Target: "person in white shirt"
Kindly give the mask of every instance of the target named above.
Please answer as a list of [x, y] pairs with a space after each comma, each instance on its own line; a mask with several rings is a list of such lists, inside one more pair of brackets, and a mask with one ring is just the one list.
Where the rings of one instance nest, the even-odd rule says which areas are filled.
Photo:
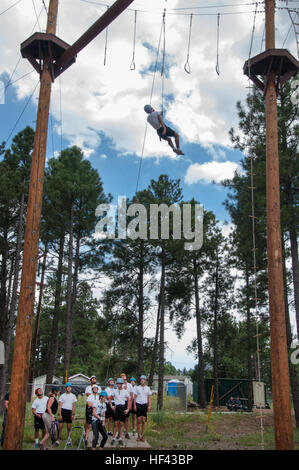
[[[105, 418], [106, 418], [106, 422], [105, 423], [108, 429], [108, 435], [112, 436], [113, 435], [112, 428], [112, 424], [114, 420], [114, 412], [111, 407], [110, 405], [109, 398], [113, 391], [115, 382], [113, 378], [109, 378], [108, 381], [108, 385], [105, 390], [107, 394], [107, 400], [106, 404], [107, 408]], [[113, 405], [115, 404], [113, 399], [112, 398], [111, 403]]]
[[96, 450], [96, 447], [100, 432], [102, 436], [102, 439], [99, 448], [101, 450], [103, 450], [108, 438], [107, 432], [105, 428], [105, 416], [107, 408], [106, 403], [107, 396], [108, 396], [106, 391], [101, 391], [100, 394], [99, 400], [94, 401], [93, 404], [92, 427], [93, 433], [92, 450]]
[[[113, 391], [109, 397], [110, 406], [114, 412], [115, 410], [115, 414], [114, 421], [115, 419], [113, 435], [111, 442], [111, 445], [114, 445], [117, 429], [119, 436], [119, 445], [123, 445], [122, 434], [122, 427], [127, 415], [129, 411], [129, 402], [130, 396], [127, 390], [122, 388], [124, 383], [123, 378], [118, 378], [116, 382], [117, 388], [113, 390]], [[112, 405], [112, 399], [113, 399], [116, 404]], [[127, 407], [125, 404], [127, 401]]]
[[85, 434], [85, 444], [87, 447], [88, 443], [88, 438], [92, 425], [92, 421], [93, 409], [95, 402], [99, 401], [99, 389], [100, 387], [96, 384], [95, 384], [91, 386], [91, 394], [88, 393], [88, 395], [86, 399], [86, 413]]
[[[154, 110], [151, 105], [144, 105], [144, 111], [149, 115], [147, 119], [148, 123], [156, 130], [159, 136], [160, 140], [162, 139], [168, 142], [169, 145], [176, 154], [180, 155], [184, 155], [180, 148], [180, 138], [178, 134], [171, 128], [167, 126], [164, 122], [162, 118], [163, 112], [159, 112]], [[172, 141], [172, 136], [175, 140], [176, 148]]]
[[127, 382], [127, 376], [124, 372], [119, 376], [123, 379], [124, 383], [122, 388], [127, 390], [129, 394], [129, 403], [125, 402], [125, 406], [128, 407], [129, 411], [126, 416], [125, 423], [125, 437], [126, 439], [130, 439], [129, 431], [129, 427], [130, 421], [129, 419], [131, 410], [132, 410], [133, 400], [133, 390], [131, 384]]
[[32, 404], [32, 412], [34, 416], [35, 439], [35, 448], [39, 448], [39, 430], [42, 430], [42, 437], [44, 438], [46, 433], [44, 421], [43, 421], [42, 417], [46, 410], [48, 399], [49, 398], [43, 395], [43, 390], [40, 388], [36, 388], [35, 391], [36, 398]]
[[72, 422], [74, 418], [75, 414], [77, 398], [72, 392], [71, 394], [72, 386], [69, 381], [65, 385], [65, 392], [60, 396], [58, 408], [59, 420], [59, 436], [61, 436], [62, 429], [65, 422], [67, 425], [67, 431], [69, 436], [72, 426]]
[[87, 386], [85, 390], [85, 395], [87, 399], [86, 401], [85, 418], [85, 442], [86, 444], [87, 440], [91, 426], [92, 406], [91, 409], [88, 405], [88, 396], [92, 394], [92, 389], [93, 385], [97, 385], [99, 394], [101, 392], [101, 388], [100, 386], [96, 384], [97, 380], [95, 375], [90, 376], [90, 385]]
[[134, 408], [134, 398], [136, 387], [136, 380], [133, 376], [130, 380], [130, 384], [132, 389], [133, 394], [132, 405], [130, 413], [132, 417], [132, 430], [134, 436], [136, 433], [136, 419], [137, 413]]
[[[138, 436], [137, 441], [144, 442], [144, 438], [146, 422], [147, 418], [147, 412], [149, 412], [151, 408], [151, 397], [152, 393], [150, 387], [146, 385], [146, 376], [142, 375], [140, 378], [140, 385], [138, 385], [134, 391], [134, 408], [137, 413], [137, 430]], [[142, 433], [140, 433], [140, 429], [142, 426]]]

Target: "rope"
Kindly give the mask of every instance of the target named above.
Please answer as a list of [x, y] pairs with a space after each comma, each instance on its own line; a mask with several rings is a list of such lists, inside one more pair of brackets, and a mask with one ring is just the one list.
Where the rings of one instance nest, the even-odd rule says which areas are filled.
[[2, 15], [11, 9], [23, 0], [19, 0], [12, 5], [1, 12], [0, 11], [0, 16]]
[[[156, 75], [158, 68], [158, 62], [160, 51], [161, 42], [163, 29], [163, 20], [162, 18], [162, 23], [160, 33], [157, 51], [156, 61], [155, 66], [152, 84], [149, 103], [151, 106], [153, 94]], [[142, 149], [139, 166], [135, 194], [137, 193], [139, 184], [141, 169], [144, 153], [146, 139], [147, 135], [148, 125], [148, 121], [146, 121], [146, 123], [143, 141]]]
[[34, 9], [35, 14], [39, 28], [40, 32], [41, 30], [41, 26], [39, 21], [39, 17], [38, 17], [35, 5], [34, 0], [32, 0], [32, 4]]
[[136, 39], [137, 21], [137, 10], [135, 10], [134, 15], [134, 31], [133, 48], [133, 54], [132, 61], [130, 66], [130, 70], [133, 71], [134, 71], [136, 67], [135, 62], [135, 57], [136, 43]]
[[294, 18], [292, 17], [291, 12], [288, 8], [288, 13], [291, 20], [294, 31], [296, 43], [297, 49], [297, 56], [299, 60], [299, 38], [298, 40], [299, 31], [296, 30], [296, 24], [298, 25], [298, 23], [296, 23], [295, 22], [297, 15], [299, 20], [299, 12], [294, 10], [295, 13]]
[[220, 15], [218, 12], [217, 19], [217, 51], [216, 68], [216, 72], [218, 75], [218, 76], [220, 75], [219, 60], [219, 44], [220, 26]]
[[161, 101], [161, 105], [162, 115], [164, 112], [164, 92], [165, 72], [165, 68], [166, 48], [166, 10], [165, 8], [163, 15], [162, 23], [163, 27], [163, 44], [162, 63], [161, 71], [162, 81], [162, 86]]
[[11, 137], [20, 120], [33, 96], [37, 87], [39, 83], [39, 80], [38, 80], [33, 90], [33, 91], [26, 102], [24, 107], [18, 118], [9, 135], [5, 142], [7, 143]]
[[[106, 66], [107, 57], [107, 53], [108, 39], [108, 33], [109, 27], [107, 27], [105, 33], [105, 43], [104, 60], [104, 66]], [[107, 9], [109, 8], [107, 5]]]
[[[251, 65], [250, 60], [252, 51], [255, 29], [256, 14], [255, 13], [253, 24], [250, 47], [249, 53], [248, 64], [249, 73], [248, 74], [249, 86], [249, 126], [248, 147], [249, 151], [248, 156], [250, 159], [251, 199], [251, 213], [252, 223], [253, 265], [253, 273], [254, 295], [254, 304], [256, 328], [256, 336], [257, 358], [257, 379], [259, 383], [261, 380], [261, 374], [259, 338], [258, 306], [257, 303], [258, 299], [257, 286], [257, 282], [256, 245], [255, 222], [255, 210], [254, 187], [254, 182], [253, 163], [254, 157], [251, 151], [252, 133], [252, 108], [250, 108], [253, 105], [251, 89]], [[261, 446], [264, 451], [264, 431], [262, 411], [260, 407], [260, 424]], [[257, 4], [256, 5], [256, 13], [257, 11]]]
[[191, 38], [192, 28], [193, 14], [191, 14], [190, 17], [189, 35], [188, 43], [187, 56], [186, 62], [184, 68], [186, 72], [186, 73], [191, 74], [191, 69], [189, 61], [190, 56], [190, 52]]

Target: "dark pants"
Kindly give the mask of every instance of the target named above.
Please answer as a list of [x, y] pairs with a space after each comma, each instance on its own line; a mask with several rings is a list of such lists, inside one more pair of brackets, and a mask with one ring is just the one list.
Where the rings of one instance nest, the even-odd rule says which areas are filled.
[[104, 426], [102, 422], [98, 420], [97, 421], [93, 421], [92, 424], [93, 435], [92, 448], [95, 449], [98, 441], [99, 436], [99, 432], [102, 436], [102, 440], [99, 447], [104, 448], [105, 445], [108, 438], [108, 435]]
[[2, 427], [1, 442], [1, 446], [3, 446], [4, 439], [5, 429], [7, 418], [7, 410], [5, 409], [4, 411]]

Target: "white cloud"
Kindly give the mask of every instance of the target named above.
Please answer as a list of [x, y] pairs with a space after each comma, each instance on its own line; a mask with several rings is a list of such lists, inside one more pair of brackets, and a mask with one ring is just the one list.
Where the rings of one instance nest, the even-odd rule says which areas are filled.
[[223, 162], [219, 162], [214, 161], [200, 164], [197, 163], [190, 165], [185, 176], [185, 183], [190, 185], [198, 182], [209, 183], [214, 182], [219, 183], [224, 180], [232, 178], [234, 175], [234, 173], [239, 167], [237, 163], [229, 161]]
[[[142, 74], [156, 60], [156, 53], [144, 46], [145, 42], [156, 49], [160, 32], [162, 13], [165, 6], [169, 9], [186, 7], [185, 0], [174, 0], [168, 5], [162, 0], [147, 1], [141, 0], [135, 6], [149, 13], [138, 12], [135, 62], [136, 71], [129, 71], [132, 58], [134, 9], [125, 11], [109, 28], [107, 58], [107, 66], [103, 65], [105, 37], [104, 32], [78, 54], [77, 62], [62, 75], [62, 124], [63, 134], [69, 141], [70, 145], [76, 144], [82, 146], [87, 157], [100, 147], [102, 133], [108, 136], [119, 154], [141, 154], [146, 118], [143, 107], [149, 100], [154, 73]], [[191, 75], [187, 75], [184, 69], [187, 51], [189, 15], [175, 16], [170, 10], [166, 17], [166, 40], [167, 64], [171, 65], [169, 75], [165, 81], [165, 93], [174, 96], [166, 112], [166, 119], [186, 141], [200, 144], [210, 149], [214, 160], [224, 160], [223, 150], [229, 145], [228, 130], [238, 124], [235, 104], [238, 99], [245, 100], [247, 80], [243, 75], [242, 68], [248, 54], [254, 14], [222, 15], [220, 23], [220, 47], [219, 51], [220, 77], [215, 73], [216, 57], [216, 16], [194, 16], [190, 54]], [[19, 44], [29, 37], [35, 22], [35, 15], [31, 2], [27, 0], [20, 3], [1, 17], [0, 48], [0, 72], [12, 73], [19, 57]], [[86, 30], [106, 8], [83, 2], [64, 1], [59, 4], [59, 28], [57, 35], [71, 45]], [[176, 158], [166, 143], [160, 142], [154, 130], [149, 127], [143, 157], [165, 157]], [[38, 77], [35, 73], [15, 83], [18, 99], [22, 99], [30, 95]], [[52, 110], [56, 121], [60, 123], [59, 81], [53, 85]], [[264, 27], [264, 15], [258, 15], [253, 55], [260, 52], [260, 43]], [[157, 110], [161, 105], [161, 75], [157, 72], [152, 103]], [[28, 61], [21, 59], [15, 75], [15, 80], [33, 69]], [[254, 6], [232, 7], [233, 11], [254, 11]], [[45, 29], [46, 19], [43, 10], [40, 19], [41, 27]], [[3, 10], [11, 5], [11, 0], [1, 0]], [[218, 5], [226, 4], [225, 0], [219, 0]], [[294, 48], [294, 40], [288, 47]]]

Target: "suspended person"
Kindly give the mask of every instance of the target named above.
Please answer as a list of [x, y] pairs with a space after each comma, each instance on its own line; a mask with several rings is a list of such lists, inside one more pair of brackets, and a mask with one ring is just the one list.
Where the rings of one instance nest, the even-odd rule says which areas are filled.
[[125, 423], [125, 437], [126, 439], [130, 439], [129, 431], [130, 419], [130, 413], [132, 408], [134, 396], [133, 398], [133, 390], [131, 385], [127, 380], [127, 374], [123, 373], [119, 375], [123, 380], [124, 381], [123, 388], [124, 389], [128, 391], [129, 395], [129, 399], [125, 403], [126, 408], [130, 409], [129, 410], [126, 416]]
[[[129, 411], [128, 405], [130, 396], [128, 391], [122, 388], [124, 383], [123, 378], [118, 378], [116, 382], [117, 388], [113, 390], [113, 391], [109, 397], [110, 405], [112, 409], [115, 413], [114, 421], [114, 427], [113, 436], [111, 441], [111, 445], [115, 444], [116, 433], [118, 430], [119, 441], [119, 445], [123, 445], [122, 435], [122, 431], [123, 423], [125, 423], [126, 416]], [[113, 399], [116, 404], [112, 405], [112, 399]], [[127, 408], [125, 404], [125, 403], [127, 403]]]
[[138, 434], [137, 441], [144, 442], [145, 429], [147, 418], [147, 412], [149, 412], [151, 408], [151, 397], [152, 393], [150, 387], [146, 385], [146, 376], [142, 375], [140, 378], [140, 385], [138, 385], [134, 391], [134, 408], [137, 413], [137, 432]]
[[[106, 406], [107, 408], [105, 417], [106, 419], [105, 424], [108, 430], [108, 436], [112, 436], [113, 435], [112, 428], [112, 424], [114, 421], [114, 412], [111, 407], [110, 403], [109, 398], [113, 391], [115, 382], [113, 378], [109, 378], [108, 381], [108, 385], [105, 390], [106, 391], [108, 400], [107, 399]], [[115, 403], [114, 400], [112, 398], [111, 403], [114, 407]]]
[[92, 428], [93, 433], [92, 450], [96, 450], [96, 446], [99, 438], [99, 433], [103, 436], [99, 447], [100, 450], [103, 450], [108, 438], [107, 432], [105, 428], [105, 416], [107, 408], [106, 403], [107, 396], [108, 396], [106, 391], [101, 391], [99, 395], [99, 399], [93, 402]]
[[91, 394], [88, 394], [87, 401], [86, 406], [87, 404], [86, 421], [85, 442], [86, 448], [88, 444], [88, 441], [89, 433], [90, 431], [92, 426], [93, 406], [94, 408], [96, 402], [99, 401], [99, 393], [100, 395], [99, 388], [100, 388], [97, 384], [93, 384], [91, 387]]
[[61, 433], [65, 422], [67, 425], [67, 432], [69, 436], [72, 426], [72, 422], [74, 418], [76, 409], [76, 405], [77, 399], [75, 395], [71, 392], [72, 388], [72, 384], [68, 381], [65, 385], [65, 392], [60, 397], [58, 406], [59, 422], [59, 435], [61, 438]]
[[[56, 414], [58, 410], [58, 404], [57, 397], [59, 393], [59, 389], [57, 387], [53, 387], [50, 393], [46, 409], [42, 416], [43, 421], [45, 426], [46, 434], [40, 442], [39, 446], [41, 450], [46, 450], [48, 441], [49, 440], [52, 427], [56, 422]], [[54, 442], [55, 446], [59, 446], [59, 435], [58, 439]]]
[[[164, 122], [162, 118], [163, 112], [159, 112], [154, 110], [151, 105], [145, 105], [144, 110], [149, 116], [147, 118], [148, 123], [156, 130], [159, 136], [160, 140], [162, 139], [168, 142], [169, 145], [176, 154], [180, 155], [184, 155], [180, 148], [180, 138], [178, 134], [171, 128], [167, 126]], [[176, 139], [175, 140], [176, 148], [173, 143], [172, 138]]]
[[137, 410], [136, 412], [133, 405], [134, 403], [134, 397], [136, 388], [136, 384], [137, 382], [135, 378], [133, 376], [130, 380], [130, 384], [132, 388], [133, 395], [133, 399], [132, 406], [130, 413], [132, 417], [132, 431], [134, 436], [136, 433], [137, 412]]
[[45, 426], [43, 419], [42, 418], [42, 417], [46, 410], [48, 399], [49, 398], [43, 395], [43, 390], [40, 388], [36, 388], [35, 391], [36, 399], [33, 401], [32, 406], [32, 412], [34, 416], [35, 439], [35, 448], [39, 448], [39, 432], [41, 429], [42, 433], [42, 434], [43, 439], [46, 433]]

